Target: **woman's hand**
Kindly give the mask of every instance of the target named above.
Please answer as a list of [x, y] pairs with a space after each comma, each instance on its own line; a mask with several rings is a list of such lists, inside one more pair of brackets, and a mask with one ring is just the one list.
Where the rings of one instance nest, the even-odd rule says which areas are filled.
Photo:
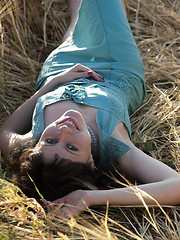
[[102, 76], [91, 70], [91, 69], [84, 66], [80, 64], [78, 64], [73, 67], [69, 69], [64, 72], [59, 74], [54, 77], [53, 77], [51, 81], [57, 82], [55, 83], [59, 85], [64, 84], [73, 81], [80, 78], [87, 78], [91, 77], [95, 80], [100, 82], [104, 82], [104, 80], [103, 76]]
[[[81, 212], [88, 208], [90, 206], [89, 195], [90, 191], [81, 190], [77, 190], [63, 197], [52, 202], [48, 201], [46, 201], [46, 203], [51, 210], [57, 209], [59, 208], [57, 215], [64, 218], [75, 217], [79, 216]], [[41, 200], [42, 203], [45, 200]], [[62, 207], [60, 207], [60, 204], [62, 204]]]

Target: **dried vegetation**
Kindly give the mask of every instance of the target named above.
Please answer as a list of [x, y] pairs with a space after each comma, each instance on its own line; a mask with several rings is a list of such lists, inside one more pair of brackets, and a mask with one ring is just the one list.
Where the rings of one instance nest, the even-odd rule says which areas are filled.
[[[171, 166], [179, 172], [180, 158], [179, 146], [180, 142], [180, 91], [179, 87], [180, 81], [180, 4], [179, 0], [126, 0], [128, 16], [133, 32], [144, 61], [146, 69], [147, 93], [143, 106], [132, 116], [133, 138], [136, 145], [144, 151]], [[78, 219], [65, 220], [57, 219], [54, 212], [46, 213], [42, 207], [33, 199], [27, 199], [20, 190], [4, 180], [4, 176], [1, 172], [0, 185], [0, 239], [102, 239], [180, 239], [180, 207], [147, 207], [144, 203], [144, 207], [96, 207], [82, 214]], [[0, 49], [0, 72], [0, 124], [2, 124], [9, 115], [13, 111], [32, 94], [37, 77], [43, 62], [47, 56], [55, 47], [59, 45], [69, 22], [68, 10], [64, 0], [46, 0], [42, 1], [32, 0], [0, 0], [0, 34], [1, 38]]]

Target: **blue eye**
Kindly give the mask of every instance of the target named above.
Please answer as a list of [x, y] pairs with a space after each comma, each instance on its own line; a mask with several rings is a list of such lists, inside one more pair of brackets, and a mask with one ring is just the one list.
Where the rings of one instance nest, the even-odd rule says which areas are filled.
[[67, 147], [69, 150], [74, 151], [78, 151], [78, 149], [72, 145], [70, 144], [68, 144]]
[[51, 144], [56, 144], [57, 142], [57, 141], [51, 138], [47, 138], [46, 141], [46, 143]]

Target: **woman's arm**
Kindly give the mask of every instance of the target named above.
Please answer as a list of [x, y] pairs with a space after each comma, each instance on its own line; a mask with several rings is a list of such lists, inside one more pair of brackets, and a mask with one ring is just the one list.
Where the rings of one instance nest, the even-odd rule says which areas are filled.
[[161, 162], [154, 159], [148, 156], [144, 153], [135, 147], [131, 146], [131, 150], [123, 156], [120, 160], [120, 167], [122, 171], [131, 177], [142, 182], [142, 184], [137, 186], [131, 186], [109, 190], [78, 190], [71, 193], [62, 198], [52, 202], [47, 201], [50, 207], [50, 208], [54, 209], [58, 204], [64, 204], [62, 208], [58, 211], [58, 215], [64, 217], [68, 217], [69, 215], [74, 217], [78, 216], [81, 212], [91, 206], [100, 205], [105, 205], [109, 202], [109, 205], [120, 206], [126, 206], [143, 205], [143, 201], [150, 205], [156, 205], [158, 201], [160, 205], [180, 205], [180, 177], [178, 173], [172, 169]]
[[[143, 204], [142, 199], [142, 195], [145, 202], [152, 205], [156, 204], [157, 202], [162, 205], [180, 205], [180, 175], [176, 171], [159, 161], [149, 156], [134, 146], [130, 139], [129, 139], [127, 131], [121, 123], [113, 132], [113, 136], [126, 143], [130, 145], [131, 149], [119, 159], [119, 165], [120, 173], [124, 173], [126, 177], [130, 177], [143, 184], [136, 186], [130, 186], [122, 188], [109, 190], [102, 190], [84, 191], [80, 190], [73, 192], [69, 194], [63, 198], [56, 200], [52, 205], [53, 208], [57, 203], [65, 203], [66, 205], [59, 212], [60, 215], [65, 216], [69, 215], [76, 216], [80, 214], [80, 212], [88, 207], [95, 205], [106, 205], [108, 201], [110, 205], [128, 206], [141, 205]], [[117, 131], [119, 128], [121, 131]]]
[[78, 14], [81, 3], [81, 0], [66, 0], [67, 3], [69, 8], [70, 13], [70, 17], [71, 21], [69, 26], [66, 32], [63, 37], [62, 42], [63, 42], [69, 38], [73, 33], [76, 23], [78, 19]]
[[[138, 194], [142, 191], [147, 193], [147, 197], [144, 197], [145, 202], [148, 204], [156, 204], [156, 200], [159, 204], [166, 205], [180, 205], [180, 175], [175, 171], [166, 165], [159, 161], [147, 155], [140, 150], [135, 147], [136, 146], [131, 146], [131, 150], [124, 155], [119, 161], [120, 165], [120, 169], [128, 178], [128, 176], [142, 183], [142, 184], [137, 186], [137, 188], [132, 186], [127, 188], [116, 189], [104, 191], [94, 191], [90, 197], [90, 205], [96, 203], [101, 204], [105, 204], [108, 200], [111, 205], [142, 205], [142, 199], [140, 199]], [[137, 189], [141, 190], [138, 193]], [[143, 193], [142, 196], [146, 196]]]
[[[121, 122], [115, 129], [112, 135], [118, 139], [126, 143], [131, 147], [129, 151], [121, 157], [119, 159], [119, 168], [120, 172], [124, 174], [127, 178], [129, 177], [134, 179], [143, 184], [142, 185], [138, 185], [138, 189], [143, 191], [153, 197], [151, 198], [145, 198], [146, 204], [155, 204], [154, 198], [159, 204], [168, 205], [173, 205], [180, 204], [180, 175], [174, 170], [160, 161], [157, 160], [146, 154], [134, 146], [134, 144], [130, 141], [128, 133], [124, 125]], [[103, 198], [109, 201], [110, 204], [115, 205], [130, 205], [143, 204], [139, 197], [135, 194], [136, 190], [135, 186], [130, 188], [118, 189], [107, 191], [101, 192], [99, 196], [93, 197], [92, 198], [99, 202], [103, 201]], [[97, 192], [93, 194], [98, 194]]]
[[38, 99], [40, 97], [48, 92], [52, 91], [55, 88], [63, 84], [74, 80], [80, 78], [84, 78], [93, 77], [97, 81], [103, 81], [103, 77], [89, 69], [79, 64], [78, 64], [64, 72], [57, 75], [51, 79], [51, 80], [23, 104], [13, 113], [0, 129], [0, 149], [4, 158], [6, 158], [9, 154], [15, 147], [20, 146], [32, 138], [32, 133], [27, 131], [30, 131], [32, 123], [32, 117], [35, 106]]

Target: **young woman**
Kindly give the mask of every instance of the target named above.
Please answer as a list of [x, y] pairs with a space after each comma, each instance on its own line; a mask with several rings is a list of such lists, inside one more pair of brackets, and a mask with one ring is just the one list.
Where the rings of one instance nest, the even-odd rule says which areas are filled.
[[[129, 116], [141, 105], [145, 94], [144, 69], [140, 55], [131, 32], [121, 0], [81, 0], [68, 0], [72, 21], [62, 44], [49, 55], [43, 66], [37, 82], [35, 94], [16, 110], [8, 120], [3, 125], [0, 132], [0, 147], [4, 159], [8, 158], [9, 164], [13, 169], [15, 178], [19, 186], [30, 196], [36, 196], [37, 192], [32, 189], [35, 184], [44, 197], [54, 202], [47, 201], [53, 209], [58, 203], [65, 203], [59, 211], [60, 216], [76, 216], [87, 207], [109, 203], [111, 205], [136, 205], [142, 203], [135, 191], [136, 187], [105, 190], [86, 190], [87, 186], [81, 180], [94, 184], [94, 166], [105, 171], [109, 169], [110, 163], [114, 163], [121, 173], [142, 183], [138, 188], [153, 197], [144, 198], [147, 204], [154, 204], [156, 199], [160, 204], [173, 205], [180, 203], [180, 178], [177, 172], [155, 159], [147, 155], [135, 147], [131, 140], [131, 129]], [[35, 138], [35, 144], [30, 147], [28, 142]], [[13, 151], [17, 146], [19, 150]]]

